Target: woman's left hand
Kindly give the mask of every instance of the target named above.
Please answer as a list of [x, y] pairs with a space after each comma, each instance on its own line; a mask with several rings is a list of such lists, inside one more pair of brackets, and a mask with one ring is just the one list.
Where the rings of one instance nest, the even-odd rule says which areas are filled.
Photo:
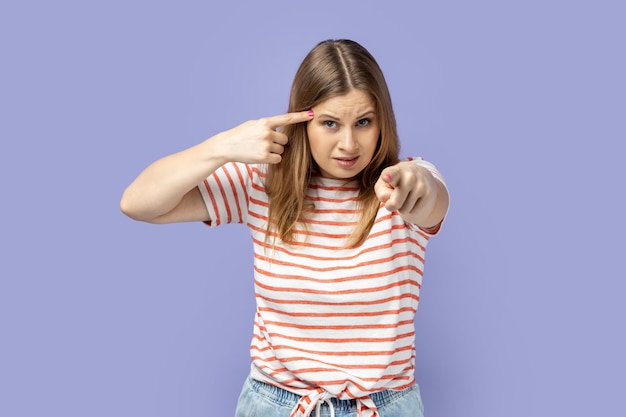
[[440, 182], [435, 179], [428, 169], [409, 161], [404, 161], [384, 169], [374, 187], [378, 199], [385, 204], [385, 208], [390, 211], [398, 211], [405, 221], [424, 227], [431, 227], [437, 225], [443, 218], [436, 209], [439, 191], [442, 187], [438, 186]]

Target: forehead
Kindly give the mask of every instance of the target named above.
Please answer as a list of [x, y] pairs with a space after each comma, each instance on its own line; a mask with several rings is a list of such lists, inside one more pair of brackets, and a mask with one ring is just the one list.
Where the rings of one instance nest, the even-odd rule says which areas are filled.
[[350, 116], [359, 115], [369, 111], [375, 111], [376, 107], [376, 103], [370, 94], [358, 89], [352, 89], [347, 94], [335, 96], [319, 103], [315, 108], [317, 108], [318, 112], [327, 112], [337, 116]]

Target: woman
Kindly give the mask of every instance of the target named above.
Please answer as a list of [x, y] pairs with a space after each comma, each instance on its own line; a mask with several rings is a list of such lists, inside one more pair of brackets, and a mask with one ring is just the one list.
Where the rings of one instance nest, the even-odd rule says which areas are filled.
[[448, 209], [449, 199], [444, 182], [433, 165], [420, 159], [398, 161], [399, 143], [390, 95], [382, 72], [368, 50], [350, 40], [322, 41], [306, 56], [294, 78], [287, 114], [250, 121], [217, 135], [193, 147], [157, 161], [144, 170], [125, 191], [121, 203], [122, 211], [134, 219], [156, 223], [203, 221], [211, 227], [226, 223], [241, 222], [249, 226], [254, 245], [254, 273], [257, 308], [251, 352], [252, 367], [237, 406], [237, 416], [309, 416], [314, 409], [331, 415], [386, 416], [422, 416], [422, 405], [414, 375], [414, 316], [418, 304], [425, 250], [429, 237], [437, 233]]

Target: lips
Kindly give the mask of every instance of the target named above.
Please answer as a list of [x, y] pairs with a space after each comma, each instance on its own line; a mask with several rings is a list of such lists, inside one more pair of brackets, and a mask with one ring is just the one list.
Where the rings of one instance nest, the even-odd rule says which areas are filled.
[[354, 156], [350, 157], [339, 157], [333, 158], [340, 166], [349, 168], [355, 165], [359, 157], [360, 156]]

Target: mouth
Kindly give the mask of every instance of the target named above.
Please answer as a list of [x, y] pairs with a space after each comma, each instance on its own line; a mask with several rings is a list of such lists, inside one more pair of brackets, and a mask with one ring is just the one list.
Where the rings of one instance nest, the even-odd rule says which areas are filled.
[[333, 158], [340, 166], [349, 168], [355, 165], [359, 157], [358, 154], [357, 156], [345, 157], [339, 157]]

